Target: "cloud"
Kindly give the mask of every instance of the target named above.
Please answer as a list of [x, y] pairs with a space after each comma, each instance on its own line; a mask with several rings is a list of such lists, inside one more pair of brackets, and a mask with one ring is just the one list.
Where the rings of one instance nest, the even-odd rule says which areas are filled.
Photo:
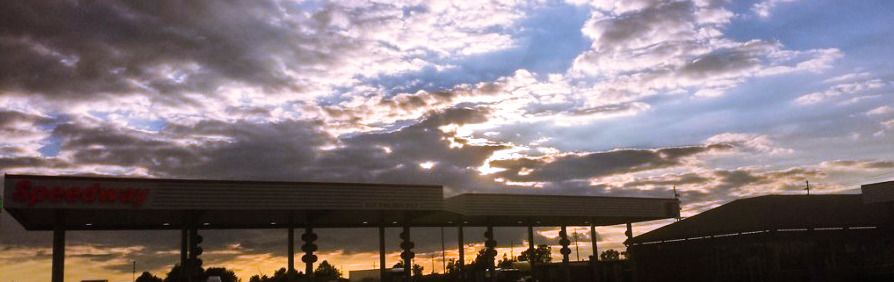
[[[889, 168], [889, 160], [845, 160], [791, 167], [787, 164], [800, 162], [802, 147], [756, 129], [702, 127], [718, 120], [703, 119], [693, 128], [689, 117], [669, 128], [694, 130], [692, 136], [630, 142], [623, 131], [635, 131], [639, 140], [651, 139], [648, 131], [680, 117], [674, 110], [692, 110], [692, 119], [740, 114], [741, 109], [725, 110], [723, 105], [740, 101], [738, 96], [713, 99], [753, 80], [799, 72], [822, 73], [844, 56], [835, 48], [794, 50], [778, 41], [734, 38], [725, 34], [736, 16], [725, 1], [575, 1], [578, 7], [536, 2], [386, 2], [296, 3], [279, 1], [188, 3], [163, 1], [144, 3], [30, 1], [9, 5], [0, 15], [0, 84], [0, 172], [14, 173], [125, 175], [145, 177], [423, 183], [444, 185], [447, 193], [480, 192], [669, 197], [674, 186], [682, 193], [688, 213], [700, 211], [735, 198], [770, 193], [799, 193], [806, 178], [821, 191], [841, 191], [840, 173], [860, 175]], [[177, 232], [70, 233], [71, 263], [85, 265], [74, 277], [97, 273], [123, 274], [134, 256], [148, 269], [161, 271], [177, 260]], [[233, 266], [242, 274], [267, 273], [285, 264], [284, 230], [244, 230], [206, 233], [206, 264]], [[559, 17], [570, 10], [587, 22], [577, 31], [548, 38], [585, 43], [572, 49], [553, 74], [502, 66], [508, 53], [526, 65], [529, 60], [555, 60], [529, 45], [531, 31], [554, 33], [527, 19], [544, 6]], [[0, 273], [47, 275], [48, 233], [25, 232], [8, 216], [0, 214]], [[323, 229], [320, 244], [324, 257], [345, 262], [349, 268], [368, 268], [376, 247], [374, 231]], [[866, 70], [826, 79], [823, 83], [841, 94], [821, 95], [822, 102], [880, 81]], [[456, 69], [457, 62], [489, 66], [462, 85], [442, 78], [444, 70]], [[438, 229], [413, 229], [420, 255], [440, 248]], [[861, 107], [861, 118], [873, 117], [873, 127], [892, 128], [885, 106]], [[620, 248], [621, 231], [607, 229], [605, 243]], [[498, 232], [501, 242], [524, 239], [519, 230]], [[782, 164], [750, 163], [781, 154], [791, 159]], [[789, 136], [804, 133], [796, 126], [781, 124], [777, 129]], [[554, 230], [544, 230], [539, 242], [554, 242]], [[432, 72], [435, 81], [414, 78], [421, 72]], [[397, 257], [396, 246], [389, 241], [389, 260]]]
[[40, 156], [39, 150], [45, 145], [43, 141], [49, 136], [48, 130], [42, 128], [50, 127], [54, 121], [52, 118], [36, 113], [28, 113], [12, 110], [0, 110], [0, 136], [4, 136], [0, 142], [0, 157], [33, 157]]
[[441, 58], [476, 54], [512, 47], [513, 40], [506, 31], [524, 15], [525, 4], [419, 4], [331, 3], [307, 10], [303, 6], [277, 1], [254, 1], [246, 3], [182, 3], [174, 1], [135, 3], [30, 1], [12, 5], [0, 13], [6, 24], [0, 35], [0, 51], [7, 55], [0, 57], [0, 94], [42, 95], [56, 99], [83, 102], [138, 94], [169, 103], [195, 102], [204, 96], [217, 97], [231, 87], [247, 87], [259, 89], [269, 96], [296, 95], [313, 96], [357, 83], [356, 79], [418, 70]]
[[881, 106], [873, 109], [866, 112], [867, 115], [874, 116], [885, 116], [894, 113], [894, 107], [889, 106], [885, 105], [886, 106]]
[[494, 82], [481, 83], [474, 85], [458, 85], [450, 89], [438, 91], [425, 91], [421, 90], [414, 93], [400, 93], [390, 96], [379, 89], [361, 89], [354, 95], [337, 104], [323, 106], [320, 108], [321, 116], [327, 123], [336, 128], [335, 132], [343, 132], [372, 131], [379, 130], [398, 122], [423, 118], [426, 113], [448, 109], [460, 104], [477, 105], [500, 103], [511, 98], [504, 90], [507, 86], [512, 85], [512, 78], [504, 78]]
[[771, 155], [786, 154], [793, 153], [792, 149], [780, 147], [769, 136], [765, 135], [742, 133], [721, 133], [708, 138], [705, 142], [709, 144], [734, 144], [740, 151], [747, 152], [753, 152], [770, 154]]
[[890, 169], [894, 168], [894, 161], [884, 161], [862, 160], [836, 160], [834, 161], [826, 161], [821, 163], [821, 167], [826, 167], [839, 169], [858, 170], [875, 170]]
[[[477, 167], [496, 151], [507, 149], [510, 145], [492, 142], [476, 142], [457, 135], [455, 131], [443, 130], [444, 126], [454, 125], [459, 126], [484, 122], [488, 114], [488, 110], [483, 108], [452, 108], [447, 110], [431, 112], [420, 122], [391, 132], [365, 134], [342, 139], [339, 145], [334, 149], [323, 151], [309, 174], [318, 179], [345, 179], [354, 181], [375, 182], [406, 183], [407, 181], [445, 185], [449, 193], [456, 193], [472, 189], [479, 190], [496, 189], [496, 185], [478, 176]], [[422, 168], [419, 164], [435, 160], [439, 163], [429, 169]]]
[[632, 100], [663, 93], [689, 93], [704, 97], [716, 97], [741, 84], [750, 78], [784, 74], [801, 71], [822, 71], [842, 55], [838, 49], [786, 50], [781, 43], [757, 39], [741, 42], [725, 37], [723, 31], [733, 14], [724, 8], [724, 1], [644, 1], [631, 3], [608, 5], [593, 3], [594, 10], [592, 18], [582, 27], [582, 33], [592, 40], [591, 50], [585, 52], [577, 57], [570, 71], [571, 75], [579, 79], [596, 79], [593, 88], [603, 94], [594, 99]]
[[[277, 60], [302, 61], [304, 66], [327, 65], [336, 59], [320, 51], [324, 48], [343, 49], [351, 45], [334, 44], [330, 38], [314, 38], [291, 32], [289, 26], [299, 23], [286, 19], [286, 13], [277, 13], [278, 5], [272, 2], [232, 3], [216, 3], [181, 5], [171, 2], [155, 2], [151, 4], [50, 2], [34, 1], [10, 6], [2, 16], [9, 23], [0, 36], [0, 46], [7, 55], [3, 64], [7, 68], [0, 83], [0, 90], [21, 91], [67, 99], [81, 98], [106, 94], [117, 95], [143, 92], [164, 94], [184, 91], [208, 93], [228, 80], [259, 85], [273, 89], [295, 87], [290, 76], [278, 67]], [[316, 47], [300, 50], [282, 40], [291, 38]], [[270, 55], [290, 49], [292, 57], [276, 57]], [[45, 21], [36, 19], [51, 13], [55, 21]], [[309, 25], [313, 19], [304, 19]], [[273, 24], [283, 20], [282, 25]]]
[[828, 172], [820, 165], [819, 167], [800, 167], [776, 169], [771, 169], [756, 167], [744, 167], [732, 169], [703, 169], [679, 173], [666, 173], [657, 175], [639, 174], [632, 174], [625, 178], [616, 178], [593, 184], [614, 191], [641, 191], [650, 195], [671, 196], [671, 189], [676, 189], [681, 196], [684, 214], [688, 216], [709, 209], [736, 199], [772, 194], [780, 194], [801, 193], [804, 186], [804, 181], [810, 179], [812, 188], [821, 193], [834, 193], [846, 188], [838, 184], [827, 182]]
[[752, 5], [751, 10], [757, 15], [763, 18], [768, 18], [771, 14], [771, 10], [777, 6], [784, 3], [791, 3], [799, 0], [763, 0], [759, 2]]
[[722, 144], [713, 144], [711, 145], [657, 149], [649, 150], [626, 149], [589, 153], [566, 153], [533, 158], [529, 157], [514, 159], [494, 160], [489, 163], [491, 167], [499, 168], [504, 170], [494, 174], [495, 177], [521, 182], [534, 181], [557, 181], [596, 178], [606, 176], [658, 169], [682, 165], [687, 158], [703, 153], [718, 151], [731, 150], [733, 146]]
[[852, 73], [847, 73], [823, 80], [823, 83], [832, 84], [836, 84], [845, 82], [849, 82], [861, 80], [866, 80], [871, 79], [873, 75], [869, 72], [850, 72]]
[[890, 120], [882, 122], [882, 124], [885, 128], [890, 129], [894, 129], [894, 119]]
[[[139, 171], [149, 176], [198, 178], [344, 181], [443, 184], [451, 194], [466, 191], [503, 191], [512, 185], [493, 180], [500, 175], [481, 175], [478, 168], [497, 152], [514, 148], [513, 144], [469, 140], [444, 126], [466, 126], [487, 122], [493, 111], [487, 107], [456, 107], [427, 113], [424, 118], [413, 124], [396, 130], [335, 138], [321, 130], [322, 124], [305, 121], [267, 123], [208, 121], [191, 124], [170, 123], [157, 132], [147, 132], [89, 119], [74, 119], [55, 128], [51, 133], [60, 139], [60, 155], [53, 158], [38, 158], [44, 161], [58, 161], [69, 171], [119, 174], [123, 171]], [[597, 186], [564, 187], [574, 179], [652, 170], [682, 165], [689, 158], [708, 152], [730, 150], [730, 145], [711, 145], [640, 150], [633, 149], [591, 153], [555, 154], [550, 162], [531, 157], [514, 160], [514, 163], [537, 163], [530, 177], [550, 183], [548, 188], [527, 192], [604, 194]], [[86, 246], [93, 250], [112, 249], [127, 246], [141, 247], [123, 252], [84, 252], [78, 259], [102, 261], [102, 271], [123, 270], [121, 260], [138, 255], [147, 267], [163, 269], [176, 258], [169, 253], [176, 250], [176, 234], [159, 235], [145, 232], [109, 232], [88, 237], [72, 236], [71, 244]], [[237, 260], [282, 258], [282, 232], [246, 230], [209, 233], [206, 237], [207, 261], [222, 264]], [[374, 251], [374, 236], [361, 232], [332, 232], [320, 246], [338, 246], [326, 256], [352, 256]], [[34, 237], [19, 228], [4, 228], [4, 245], [28, 249], [45, 244], [47, 233]], [[419, 249], [436, 249], [438, 244], [420, 239]], [[434, 159], [439, 163], [427, 170], [417, 164]], [[32, 167], [53, 168], [46, 164], [34, 163]], [[419, 238], [436, 235], [424, 230]], [[630, 193], [655, 194], [631, 189]], [[5, 215], [6, 225], [15, 225]], [[495, 162], [501, 165], [513, 163], [509, 161]], [[505, 166], [512, 171], [522, 168]], [[463, 146], [451, 146], [455, 141]], [[594, 173], [588, 167], [596, 167]]]
[[884, 87], [885, 83], [879, 79], [867, 79], [851, 82], [846, 82], [833, 85], [824, 91], [812, 92], [798, 97], [794, 102], [799, 105], [810, 105], [819, 103], [845, 95], [854, 95]]

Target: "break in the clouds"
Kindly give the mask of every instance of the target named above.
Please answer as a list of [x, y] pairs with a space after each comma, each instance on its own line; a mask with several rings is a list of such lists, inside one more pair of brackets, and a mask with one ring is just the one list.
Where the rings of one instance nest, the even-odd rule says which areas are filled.
[[[4, 4], [0, 19], [0, 172], [14, 173], [125, 175], [147, 177], [381, 182], [442, 184], [448, 193], [479, 192], [646, 196], [671, 196], [675, 188], [683, 198], [684, 214], [692, 214], [734, 199], [771, 193], [798, 193], [807, 179], [819, 193], [850, 192], [859, 184], [890, 179], [894, 157], [894, 74], [890, 69], [894, 30], [889, 24], [894, 6], [886, 1], [726, 1], [722, 0], [536, 1], [375, 1], [272, 1], [184, 2], [25, 1]], [[71, 258], [111, 277], [125, 275], [129, 257], [140, 256], [150, 270], [160, 271], [174, 260], [176, 249], [162, 234], [107, 232], [100, 236], [72, 235]], [[207, 262], [234, 267], [244, 276], [283, 265], [282, 233], [249, 230], [213, 235], [208, 244]], [[23, 282], [46, 273], [48, 236], [23, 231], [5, 215], [0, 233], [0, 272]], [[362, 232], [332, 232], [323, 257], [352, 268], [366, 268], [373, 242]], [[608, 227], [599, 233], [606, 247], [620, 248], [621, 232]], [[419, 241], [422, 252], [438, 249], [436, 242]], [[544, 229], [538, 241], [554, 240], [555, 231]], [[524, 240], [508, 230], [501, 240]]]

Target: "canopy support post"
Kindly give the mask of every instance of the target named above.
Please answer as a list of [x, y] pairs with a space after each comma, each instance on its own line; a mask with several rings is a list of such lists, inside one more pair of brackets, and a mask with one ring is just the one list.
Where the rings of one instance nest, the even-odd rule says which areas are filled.
[[55, 224], [53, 232], [52, 270], [51, 282], [64, 282], [64, 268], [65, 246], [65, 236], [64, 215], [61, 211], [57, 211], [56, 214]]

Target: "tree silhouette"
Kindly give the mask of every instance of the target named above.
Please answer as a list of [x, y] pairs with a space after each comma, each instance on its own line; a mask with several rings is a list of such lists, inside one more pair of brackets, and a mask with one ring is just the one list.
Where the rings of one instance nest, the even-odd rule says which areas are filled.
[[272, 277], [265, 275], [254, 275], [250, 277], [249, 282], [287, 282], [300, 281], [304, 278], [304, 274], [301, 272], [287, 272], [286, 268], [281, 268], [274, 272]]
[[600, 259], [604, 261], [616, 261], [620, 260], [620, 257], [621, 253], [613, 249], [609, 249], [605, 251], [603, 251], [600, 255]]
[[551, 262], [551, 246], [544, 244], [543, 245], [539, 245], [534, 249], [534, 253], [530, 255], [530, 250], [526, 250], [522, 252], [518, 259], [520, 261], [533, 261], [534, 263], [543, 264]]
[[139, 275], [135, 281], [136, 282], [163, 282], [163, 279], [160, 278], [148, 272], [143, 272], [140, 276]]
[[[417, 276], [421, 277], [424, 269], [424, 267], [414, 263], [413, 266], [412, 270], [413, 276]], [[392, 268], [404, 268], [403, 261], [399, 261], [399, 262], [395, 264]]]
[[497, 267], [506, 269], [511, 268], [513, 267], [512, 263], [516, 261], [515, 260], [511, 258], [510, 258], [504, 253], [502, 258], [497, 265]]
[[458, 273], [462, 265], [455, 259], [452, 258], [448, 260], [447, 265], [446, 272], [447, 274], [451, 274]]
[[[199, 274], [193, 277], [193, 281], [205, 281], [210, 276], [219, 276], [222, 282], [238, 282], [242, 280], [236, 277], [234, 272], [223, 267], [210, 267]], [[185, 282], [181, 275], [181, 268], [179, 264], [175, 264], [167, 274], [165, 278], [159, 281], [168, 282]], [[153, 280], [146, 280], [149, 281], [155, 281]]]
[[181, 268], [179, 264], [175, 264], [167, 274], [163, 281], [164, 282], [184, 282], [181, 276]]
[[342, 277], [343, 274], [340, 270], [333, 266], [324, 259], [319, 265], [314, 272], [314, 277], [320, 280], [328, 281], [329, 280], [336, 280]]
[[211, 267], [207, 269], [206, 268], [205, 273], [206, 277], [219, 276], [222, 282], [240, 282], [241, 280], [235, 274], [232, 270], [228, 270], [223, 267]]
[[487, 249], [479, 249], [479, 250], [475, 258], [471, 264], [473, 270], [482, 270], [488, 268], [490, 264], [493, 261], [489, 261], [489, 257], [485, 254]]

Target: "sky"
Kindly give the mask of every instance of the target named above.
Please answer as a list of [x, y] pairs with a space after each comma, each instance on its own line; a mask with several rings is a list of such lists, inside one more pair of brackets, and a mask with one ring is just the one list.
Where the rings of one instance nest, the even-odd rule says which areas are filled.
[[[75, 174], [171, 178], [442, 184], [447, 195], [471, 192], [668, 197], [678, 190], [686, 217], [739, 198], [770, 194], [799, 194], [809, 179], [813, 193], [858, 193], [859, 185], [894, 179], [894, 24], [894, 1], [773, 0], [485, 1], [256, 1], [23, 1], [4, 3], [0, 13], [0, 173]], [[66, 274], [72, 279], [129, 280], [132, 260], [140, 269], [163, 275], [178, 258], [177, 231], [69, 232]], [[258, 273], [268, 274], [285, 265], [285, 230], [245, 230], [205, 233], [205, 265], [233, 267], [243, 279]], [[5, 213], [0, 214], [0, 281], [49, 281], [51, 234], [26, 231]], [[320, 257], [345, 270], [371, 268], [377, 254], [374, 230], [320, 229]], [[440, 229], [422, 228], [414, 232], [419, 258], [440, 254]], [[496, 228], [500, 252], [518, 252], [526, 237], [522, 228]], [[600, 249], [623, 249], [623, 227], [599, 227]], [[557, 245], [557, 228], [537, 228], [537, 243]], [[397, 230], [389, 230], [389, 264], [397, 262]], [[635, 235], [670, 222], [635, 223]], [[468, 235], [468, 253], [480, 248], [483, 238]], [[444, 230], [448, 246], [455, 246], [455, 229]], [[588, 244], [581, 244], [581, 257], [591, 254]]]

